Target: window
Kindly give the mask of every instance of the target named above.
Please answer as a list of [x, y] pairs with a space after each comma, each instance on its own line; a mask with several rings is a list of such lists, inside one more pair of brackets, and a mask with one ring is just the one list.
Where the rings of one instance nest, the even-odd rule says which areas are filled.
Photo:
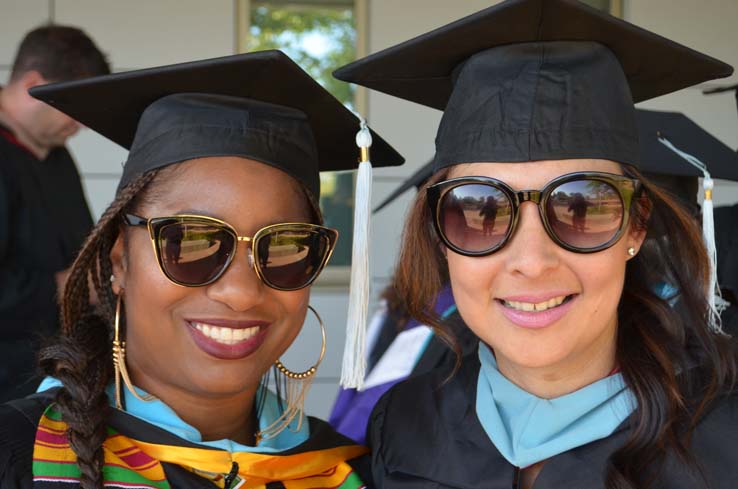
[[[253, 51], [269, 49], [281, 49], [339, 100], [351, 109], [362, 108], [362, 95], [357, 96], [355, 87], [335, 79], [330, 75], [335, 69], [356, 59], [363, 49], [363, 33], [356, 27], [362, 23], [356, 20], [363, 15], [366, 0], [242, 0], [238, 14], [241, 37], [239, 51]], [[348, 282], [348, 269], [351, 259], [354, 177], [354, 172], [330, 172], [321, 175], [321, 192], [320, 203], [327, 225], [338, 229], [341, 235], [329, 268], [343, 267], [343, 272], [338, 275], [333, 274], [334, 280]]]
[[585, 3], [589, 5], [602, 11], [607, 12], [615, 16], [622, 17], [622, 0], [581, 0]]

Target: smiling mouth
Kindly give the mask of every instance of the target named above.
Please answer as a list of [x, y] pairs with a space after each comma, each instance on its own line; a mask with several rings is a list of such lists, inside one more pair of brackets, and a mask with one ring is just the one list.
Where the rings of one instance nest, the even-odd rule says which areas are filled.
[[256, 326], [245, 328], [233, 328], [221, 327], [204, 323], [192, 322], [191, 325], [209, 339], [221, 344], [231, 346], [250, 339], [260, 332], [261, 326]]
[[515, 310], [525, 312], [540, 312], [556, 308], [570, 301], [574, 297], [573, 293], [569, 295], [565, 295], [559, 296], [537, 303], [499, 299], [498, 300], [504, 307]]

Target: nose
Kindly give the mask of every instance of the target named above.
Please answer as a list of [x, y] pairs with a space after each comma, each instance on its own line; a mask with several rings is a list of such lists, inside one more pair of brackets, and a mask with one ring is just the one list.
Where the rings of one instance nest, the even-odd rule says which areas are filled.
[[507, 255], [505, 262], [508, 272], [527, 278], [542, 278], [559, 264], [559, 252], [558, 245], [548, 236], [535, 203], [529, 201], [522, 204], [520, 208], [517, 227], [511, 240], [503, 250]]
[[211, 299], [226, 305], [234, 311], [242, 312], [251, 308], [263, 301], [264, 287], [266, 287], [256, 274], [251, 253], [251, 243], [245, 242], [237, 242], [236, 254], [225, 273], [216, 281], [208, 286], [207, 295]]

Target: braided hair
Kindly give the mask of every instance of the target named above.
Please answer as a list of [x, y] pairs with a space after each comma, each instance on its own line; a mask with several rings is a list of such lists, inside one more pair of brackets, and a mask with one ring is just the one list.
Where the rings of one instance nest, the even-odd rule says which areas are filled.
[[[56, 405], [68, 427], [67, 433], [71, 447], [77, 456], [77, 462], [81, 472], [80, 484], [83, 489], [103, 489], [102, 469], [104, 460], [102, 445], [107, 436], [106, 427], [111, 408], [105, 390], [113, 376], [112, 351], [112, 323], [114, 319], [116, 299], [109, 279], [112, 273], [110, 252], [119, 234], [122, 215], [137, 206], [144, 195], [144, 191], [159, 172], [155, 170], [144, 174], [120, 190], [86, 240], [71, 268], [69, 278], [64, 289], [62, 301], [62, 330], [60, 338], [53, 344], [41, 350], [39, 360], [42, 373], [60, 379], [63, 385], [56, 394]], [[99, 302], [96, 306], [90, 304], [90, 284], [94, 289]]]

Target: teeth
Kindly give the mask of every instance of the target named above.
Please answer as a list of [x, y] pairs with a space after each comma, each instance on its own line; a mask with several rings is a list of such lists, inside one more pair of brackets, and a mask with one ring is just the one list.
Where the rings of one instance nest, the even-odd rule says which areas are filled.
[[536, 311], [537, 312], [544, 311], [561, 305], [567, 296], [560, 296], [538, 303], [534, 303], [514, 301], [503, 301], [505, 306], [513, 309], [528, 312]]
[[195, 328], [206, 336], [220, 343], [228, 345], [232, 345], [249, 339], [260, 331], [258, 326], [247, 328], [242, 328], [238, 329], [219, 327], [202, 323], [192, 323]]

